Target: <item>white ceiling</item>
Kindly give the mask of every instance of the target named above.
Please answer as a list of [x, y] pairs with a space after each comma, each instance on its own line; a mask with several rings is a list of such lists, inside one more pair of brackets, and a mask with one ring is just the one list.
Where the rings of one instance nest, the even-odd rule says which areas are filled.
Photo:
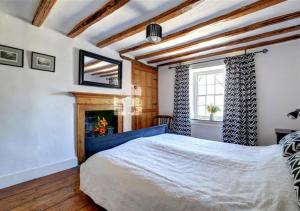
[[[157, 15], [183, 2], [183, 0], [132, 0], [121, 8], [92, 26], [76, 38], [87, 40], [95, 44], [99, 41], [141, 22]], [[170, 47], [198, 38], [230, 30], [260, 21], [273, 17], [297, 11], [300, 11], [300, 0], [289, 0], [282, 3], [243, 17], [238, 19], [215, 25], [197, 30], [184, 37], [129, 53], [128, 55], [133, 56]], [[255, 2], [255, 0], [204, 0], [191, 10], [162, 24], [163, 32], [164, 35], [169, 34], [197, 23], [205, 21], [251, 3]], [[59, 0], [54, 6], [42, 27], [50, 28], [63, 34], [67, 34], [74, 26], [79, 21], [106, 3], [106, 0]], [[35, 11], [39, 3], [39, 0], [0, 0], [0, 11], [13, 15], [26, 21], [31, 22]], [[229, 38], [225, 38], [209, 42], [183, 50], [185, 51], [213, 44], [245, 37], [293, 25], [300, 24], [300, 18], [289, 21], [262, 28], [251, 32]], [[145, 41], [145, 32], [142, 32], [113, 44], [107, 47], [117, 50], [131, 46]], [[299, 33], [299, 31], [274, 37], [275, 38], [289, 35]], [[204, 54], [221, 50], [221, 49], [205, 52]], [[158, 56], [147, 60], [162, 57]], [[273, 38], [263, 39], [268, 41]], [[245, 45], [251, 44], [247, 42]]]

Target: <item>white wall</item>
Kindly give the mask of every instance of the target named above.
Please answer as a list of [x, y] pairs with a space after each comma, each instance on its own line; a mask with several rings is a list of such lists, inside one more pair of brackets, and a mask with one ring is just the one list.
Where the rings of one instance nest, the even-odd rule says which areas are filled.
[[[258, 145], [268, 145], [276, 143], [275, 128], [281, 128], [300, 129], [300, 119], [296, 120], [291, 120], [286, 117], [287, 113], [297, 108], [300, 108], [300, 99], [299, 95], [300, 85], [300, 41], [298, 40], [266, 47], [270, 51], [266, 54], [257, 54], [256, 57], [257, 94], [258, 112]], [[169, 70], [166, 66], [159, 69], [159, 110], [160, 114], [173, 114], [174, 86], [174, 79], [175, 73], [174, 69]], [[222, 141], [222, 135], [221, 124], [212, 124], [193, 122], [192, 127], [192, 136], [219, 141]], [[262, 48], [251, 50], [252, 51], [260, 50]]]
[[[0, 65], [0, 180], [0, 188], [57, 171], [76, 166], [75, 141], [75, 99], [67, 92], [74, 91], [81, 91], [103, 93], [114, 93], [130, 95], [131, 73], [131, 67], [129, 62], [123, 61], [123, 88], [120, 90], [77, 85], [78, 67], [78, 50], [82, 49], [120, 60], [117, 53], [109, 49], [100, 49], [89, 43], [78, 39], [70, 39], [63, 35], [45, 28], [39, 28], [16, 18], [0, 13], [0, 44], [25, 49], [24, 68]], [[30, 69], [30, 50], [56, 56], [56, 72], [54, 73]], [[124, 130], [131, 130], [131, 115], [124, 115]], [[130, 112], [130, 99], [127, 99], [125, 110]]]

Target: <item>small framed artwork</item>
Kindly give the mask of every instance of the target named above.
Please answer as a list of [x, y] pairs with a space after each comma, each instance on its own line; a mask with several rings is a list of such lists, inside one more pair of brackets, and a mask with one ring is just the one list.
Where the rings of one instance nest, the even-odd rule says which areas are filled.
[[24, 50], [7, 46], [1, 45], [0, 46], [0, 64], [2, 65], [6, 65], [19, 67], [23, 67], [23, 64]]
[[53, 56], [48, 55], [35, 52], [32, 52], [31, 59], [31, 68], [34, 69], [40, 70], [44, 71], [55, 72], [55, 57]]

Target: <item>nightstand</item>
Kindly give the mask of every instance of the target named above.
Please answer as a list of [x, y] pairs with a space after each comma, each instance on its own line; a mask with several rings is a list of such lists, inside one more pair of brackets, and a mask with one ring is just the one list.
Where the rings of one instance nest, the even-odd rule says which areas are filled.
[[279, 144], [279, 142], [284, 136], [288, 134], [296, 131], [297, 130], [287, 129], [275, 129], [275, 131], [277, 139], [277, 144]]

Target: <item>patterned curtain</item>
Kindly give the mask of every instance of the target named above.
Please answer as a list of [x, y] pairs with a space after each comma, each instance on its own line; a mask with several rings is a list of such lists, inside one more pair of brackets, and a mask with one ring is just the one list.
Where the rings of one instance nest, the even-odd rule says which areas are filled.
[[247, 54], [228, 58], [225, 60], [226, 68], [225, 91], [224, 108], [223, 131], [223, 141], [225, 142], [245, 145], [252, 146], [256, 145], [257, 139], [257, 114], [256, 91], [255, 63], [254, 58], [255, 54]]
[[173, 123], [173, 132], [177, 134], [189, 136], [191, 135], [190, 113], [189, 102], [189, 66], [187, 65], [184, 65], [176, 67], [175, 79], [174, 94], [174, 102]]

